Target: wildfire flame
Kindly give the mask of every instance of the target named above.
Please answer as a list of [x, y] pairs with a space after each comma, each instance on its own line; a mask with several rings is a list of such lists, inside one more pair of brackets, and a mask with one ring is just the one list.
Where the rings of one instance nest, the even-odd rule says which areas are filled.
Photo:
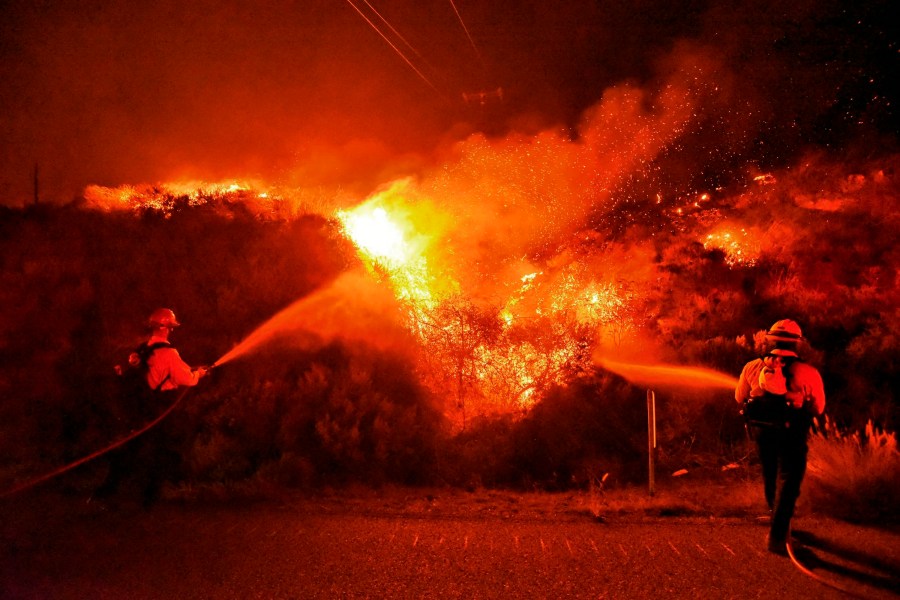
[[[424, 384], [449, 399], [467, 415], [528, 410], [553, 385], [566, 385], [576, 375], [595, 366], [590, 354], [595, 346], [618, 348], [630, 333], [643, 326], [640, 290], [628, 282], [639, 276], [610, 259], [579, 260], [575, 246], [550, 260], [509, 259], [497, 252], [514, 246], [492, 246], [488, 264], [476, 269], [456, 241], [468, 244], [465, 249], [471, 253], [471, 200], [451, 201], [460, 190], [429, 187], [430, 193], [441, 194], [442, 206], [467, 207], [462, 214], [450, 215], [439, 209], [410, 180], [400, 180], [352, 207], [335, 210], [336, 199], [318, 206], [317, 213], [333, 215], [355, 247], [369, 274], [392, 290], [404, 328], [419, 344], [418, 368]], [[84, 192], [88, 207], [105, 210], [155, 210], [169, 216], [179, 201], [192, 206], [207, 203], [216, 208], [239, 204], [263, 218], [288, 217], [299, 209], [285, 215], [285, 206], [296, 202], [288, 194], [252, 183], [234, 181], [217, 183], [195, 182], [113, 188], [92, 186]], [[722, 223], [713, 210], [703, 213], [716, 219], [717, 225], [705, 235], [704, 246], [723, 250], [730, 267], [753, 265], [761, 251], [748, 229]], [[660, 366], [652, 366], [655, 380], [686, 377], [698, 386], [699, 371], [661, 374]], [[514, 219], [487, 229], [494, 232], [518, 231], [524, 222]], [[709, 201], [708, 194], [698, 195], [695, 205]], [[728, 386], [731, 380], [720, 379], [713, 385]], [[590, 245], [594, 238], [586, 232], [583, 242]], [[618, 272], [628, 272], [624, 281], [616, 277]], [[685, 219], [682, 226], [687, 230], [693, 226]], [[616, 370], [608, 360], [603, 366]], [[701, 385], [712, 385], [707, 377]]]
[[[167, 212], [171, 211], [173, 199], [185, 198], [189, 206], [196, 206], [205, 203], [207, 198], [234, 195], [256, 189], [256, 184], [242, 183], [234, 181], [213, 183], [196, 181], [186, 181], [152, 185], [131, 186], [126, 185], [115, 188], [93, 185], [86, 187], [83, 196], [88, 207], [109, 211], [118, 210], [134, 210], [148, 209]], [[257, 192], [257, 197], [265, 199], [268, 195], [266, 191]]]
[[586, 269], [565, 267], [554, 272], [532, 271], [518, 277], [518, 284], [504, 287], [512, 291], [506, 299], [472, 303], [449, 267], [435, 268], [435, 236], [422, 233], [420, 226], [434, 219], [430, 208], [415, 206], [399, 185], [387, 192], [376, 194], [355, 208], [337, 211], [336, 216], [372, 273], [388, 279], [399, 301], [407, 307], [407, 328], [417, 336], [423, 348], [422, 371], [430, 374], [433, 387], [444, 391], [455, 388], [458, 404], [475, 413], [527, 409], [540, 398], [538, 391], [553, 385], [565, 385], [572, 374], [590, 367], [589, 346], [601, 329], [608, 328], [619, 334], [634, 323], [628, 312], [632, 298], [621, 284], [598, 280]]
[[377, 259], [387, 261], [387, 265], [405, 265], [409, 263], [409, 251], [402, 232], [398, 226], [388, 218], [386, 211], [381, 206], [376, 206], [368, 210], [362, 210], [351, 212], [342, 211], [337, 214], [343, 222], [347, 232], [360, 248], [364, 252]]
[[93, 185], [87, 187], [82, 194], [85, 208], [107, 212], [156, 213], [168, 218], [177, 207], [184, 205], [190, 207], [209, 206], [224, 216], [230, 216], [232, 208], [249, 213], [262, 220], [288, 219], [305, 214], [322, 214], [331, 213], [334, 207], [333, 198], [319, 189], [288, 189], [274, 188], [257, 181], [242, 180], [216, 182], [196, 181], [185, 181], [112, 187]]
[[756, 236], [753, 235], [744, 228], [734, 229], [724, 227], [710, 233], [704, 239], [704, 247], [708, 249], [713, 248], [721, 250], [726, 254], [725, 262], [730, 266], [740, 265], [745, 266], [752, 266], [756, 263], [761, 253], [761, 248]]
[[[356, 245], [361, 256], [372, 271], [384, 271], [389, 278], [399, 299], [408, 303], [418, 311], [434, 308], [439, 293], [453, 287], [454, 283], [450, 277], [440, 282], [432, 272], [426, 254], [434, 237], [421, 233], [416, 226], [417, 217], [411, 207], [403, 203], [396, 195], [396, 189], [378, 194], [353, 209], [337, 211], [336, 216], [342, 224], [345, 233]], [[427, 220], [428, 215], [420, 215], [420, 219]]]

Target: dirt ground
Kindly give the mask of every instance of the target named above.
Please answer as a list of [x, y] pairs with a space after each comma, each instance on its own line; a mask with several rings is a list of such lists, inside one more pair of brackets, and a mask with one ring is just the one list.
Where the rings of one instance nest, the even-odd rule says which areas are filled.
[[0, 503], [0, 597], [5, 599], [320, 598], [817, 598], [882, 598], [897, 598], [900, 567], [900, 531], [856, 526], [807, 513], [798, 515], [795, 526], [796, 554], [809, 573], [805, 574], [788, 559], [765, 551], [765, 523], [752, 514], [690, 514], [692, 501], [631, 502], [632, 511], [613, 498], [581, 493], [554, 494], [393, 488], [378, 490], [359, 489], [271, 495], [265, 500], [215, 500], [208, 495], [172, 494], [148, 510], [127, 499], [103, 506], [74, 491], [35, 490]]

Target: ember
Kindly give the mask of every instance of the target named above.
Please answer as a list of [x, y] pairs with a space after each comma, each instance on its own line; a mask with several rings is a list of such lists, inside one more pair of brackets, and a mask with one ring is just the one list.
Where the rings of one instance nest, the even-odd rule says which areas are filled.
[[753, 266], [759, 258], [761, 251], [759, 242], [746, 229], [742, 228], [738, 231], [733, 231], [727, 228], [720, 228], [708, 234], [704, 240], [704, 247], [722, 250], [726, 256], [726, 262], [731, 266], [739, 265], [744, 266]]

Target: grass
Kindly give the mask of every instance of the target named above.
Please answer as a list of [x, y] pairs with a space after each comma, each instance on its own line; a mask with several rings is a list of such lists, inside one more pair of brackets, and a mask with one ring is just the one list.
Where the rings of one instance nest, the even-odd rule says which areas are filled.
[[755, 465], [739, 465], [733, 469], [701, 472], [696, 470], [684, 476], [658, 475], [655, 494], [650, 495], [646, 486], [609, 487], [604, 479], [593, 480], [586, 488], [557, 492], [481, 488], [429, 487], [414, 488], [395, 485], [375, 487], [352, 485], [301, 490], [289, 490], [262, 477], [227, 485], [218, 484], [168, 488], [166, 496], [174, 500], [209, 502], [271, 501], [302, 505], [304, 501], [338, 511], [346, 510], [356, 514], [382, 514], [412, 518], [428, 516], [544, 520], [605, 520], [669, 517], [728, 518], [754, 518], [764, 513], [764, 503]]
[[593, 482], [584, 496], [585, 509], [596, 518], [603, 519], [614, 516], [634, 515], [642, 516], [754, 517], [763, 513], [764, 504], [760, 483], [755, 476], [755, 466], [744, 464], [732, 470], [716, 472], [710, 471], [658, 478], [653, 494], [649, 493], [649, 486], [633, 486], [606, 490], [602, 482]]
[[[650, 495], [647, 484], [611, 486], [604, 475], [594, 477], [582, 488], [558, 492], [528, 491], [483, 488], [469, 489], [446, 487], [409, 488], [392, 484], [375, 488], [358, 485], [290, 491], [264, 477], [256, 477], [236, 484], [188, 487], [170, 491], [173, 497], [198, 500], [283, 500], [300, 496], [337, 507], [345, 506], [355, 511], [401, 514], [412, 517], [429, 514], [474, 518], [490, 516], [506, 518], [590, 519], [599, 520], [672, 517], [725, 518], [757, 518], [768, 514], [763, 499], [761, 475], [755, 460], [745, 460], [725, 466], [694, 467], [684, 475], [657, 472], [655, 493]], [[798, 517], [810, 514], [832, 517], [851, 522], [885, 523], [898, 521], [897, 498], [900, 494], [900, 461], [895, 434], [880, 431], [870, 424], [863, 432], [844, 434], [826, 420], [826, 425], [811, 435], [808, 471], [796, 511]]]
[[900, 522], [900, 511], [897, 500], [900, 495], [900, 455], [895, 434], [876, 428], [870, 420], [864, 431], [848, 433], [840, 430], [827, 418], [811, 437], [807, 476], [809, 493], [817, 509], [827, 515], [854, 522]]
[[[373, 487], [350, 484], [332, 487], [294, 485], [266, 471], [251, 478], [223, 483], [189, 483], [165, 488], [165, 496], [171, 500], [202, 503], [323, 501], [334, 507], [346, 506], [365, 512], [384, 512], [411, 516], [434, 514], [465, 517], [498, 516], [505, 518], [590, 519], [599, 520], [670, 517], [727, 518], [756, 518], [766, 514], [759, 467], [753, 459], [745, 458], [723, 467], [720, 461], [697, 462], [684, 474], [657, 472], [655, 493], [651, 495], [646, 484], [612, 485], [604, 474], [593, 477], [579, 488], [557, 492], [481, 488], [467, 489], [443, 486], [413, 488], [396, 485]], [[900, 455], [895, 434], [878, 429], [871, 422], [862, 432], [846, 433], [827, 420], [810, 437], [810, 449], [807, 474], [797, 508], [797, 516], [813, 514], [855, 523], [900, 524], [900, 509], [895, 499], [900, 496]], [[91, 489], [98, 474], [89, 469], [81, 472], [87, 479], [69, 476], [66, 485]]]

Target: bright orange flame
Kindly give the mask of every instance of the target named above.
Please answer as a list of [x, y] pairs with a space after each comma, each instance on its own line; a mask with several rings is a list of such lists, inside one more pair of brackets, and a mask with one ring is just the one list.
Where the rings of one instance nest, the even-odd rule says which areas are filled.
[[[83, 194], [86, 204], [90, 208], [108, 211], [124, 210], [137, 211], [147, 209], [161, 212], [167, 214], [171, 212], [175, 199], [186, 199], [189, 206], [197, 206], [208, 202], [210, 198], [241, 197], [260, 186], [248, 182], [240, 183], [235, 181], [219, 182], [184, 181], [152, 185], [146, 184], [134, 186], [126, 185], [115, 188], [93, 185], [87, 187]], [[268, 191], [255, 191], [255, 198], [268, 199]]]
[[415, 260], [399, 226], [389, 218], [384, 208], [379, 206], [368, 206], [352, 211], [339, 211], [338, 216], [344, 224], [345, 230], [354, 243], [366, 254], [376, 260], [383, 261], [389, 267], [402, 267]]
[[336, 215], [341, 222], [345, 232], [357, 247], [370, 269], [386, 271], [399, 299], [410, 302], [417, 311], [435, 306], [437, 291], [449, 282], [438, 282], [430, 270], [426, 254], [431, 240], [418, 232], [413, 220], [412, 209], [399, 204], [387, 194], [379, 194], [353, 209], [337, 211]]
[[540, 391], [553, 384], [564, 384], [573, 371], [588, 365], [589, 359], [582, 335], [591, 333], [597, 323], [621, 316], [620, 306], [625, 303], [615, 286], [602, 284], [567, 271], [547, 277], [539, 270], [519, 277], [520, 284], [505, 302], [494, 300], [471, 303], [458, 293], [459, 285], [448, 272], [433, 268], [433, 235], [422, 235], [422, 224], [432, 222], [434, 213], [410, 203], [397, 188], [375, 195], [357, 207], [335, 213], [372, 273], [387, 277], [398, 299], [408, 308], [408, 326], [423, 344], [423, 371], [432, 372], [434, 388], [448, 393], [448, 383], [457, 389], [458, 405], [467, 402], [469, 414], [530, 408], [540, 397]]
[[753, 266], [757, 261], [761, 253], [761, 245], [750, 232], [743, 228], [737, 229], [722, 227], [708, 234], [703, 241], [705, 249], [713, 248], [721, 250], [725, 253], [725, 261], [730, 266]]

